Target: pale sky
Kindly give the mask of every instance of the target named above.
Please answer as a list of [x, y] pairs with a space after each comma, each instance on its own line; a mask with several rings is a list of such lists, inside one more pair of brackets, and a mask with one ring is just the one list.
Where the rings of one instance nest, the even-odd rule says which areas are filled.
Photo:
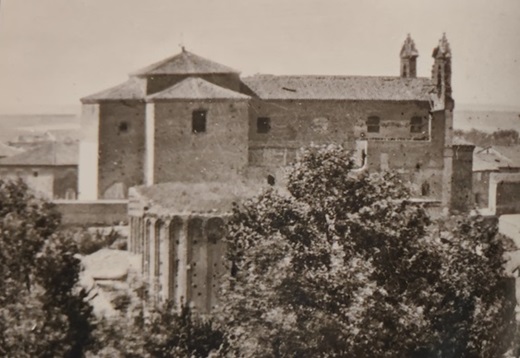
[[464, 104], [509, 106], [520, 108], [520, 0], [512, 0], [273, 0], [0, 0], [0, 113], [40, 113], [71, 112], [79, 107], [79, 98], [123, 82], [131, 72], [179, 52], [181, 42], [192, 52], [241, 71], [243, 75], [258, 73], [282, 74], [399, 75], [399, 51], [407, 33], [411, 33], [419, 51], [418, 75], [430, 77], [432, 63], [431, 52], [445, 31], [453, 51], [453, 88], [456, 102]]

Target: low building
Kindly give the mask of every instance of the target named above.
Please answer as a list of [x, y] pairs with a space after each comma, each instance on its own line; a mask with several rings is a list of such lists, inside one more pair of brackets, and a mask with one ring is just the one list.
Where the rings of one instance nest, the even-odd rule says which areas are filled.
[[500, 215], [520, 213], [520, 146], [491, 146], [486, 148], [476, 147], [473, 156], [473, 182], [474, 204], [476, 208], [492, 214]]
[[19, 177], [26, 182], [29, 187], [38, 195], [47, 199], [76, 199], [78, 190], [78, 142], [49, 142], [38, 147], [9, 157], [0, 159], [0, 178], [15, 180]]

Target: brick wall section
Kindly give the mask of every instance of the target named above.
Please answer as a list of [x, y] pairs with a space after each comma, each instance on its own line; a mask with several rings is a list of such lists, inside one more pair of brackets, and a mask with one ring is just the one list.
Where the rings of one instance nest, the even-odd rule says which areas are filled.
[[144, 180], [145, 134], [145, 103], [136, 101], [121, 101], [101, 103], [100, 113], [99, 136], [99, 161], [98, 188], [99, 198], [108, 199], [120, 199], [119, 196], [106, 191], [115, 184], [121, 183], [124, 188], [124, 198], [127, 194], [126, 191], [129, 187], [143, 184]]
[[[227, 180], [234, 178], [242, 173], [248, 161], [247, 140], [248, 127], [247, 118], [247, 101], [177, 101], [168, 103], [162, 102], [155, 103], [155, 147], [154, 183], [174, 181], [197, 182]], [[206, 133], [192, 133], [192, 112], [196, 110], [207, 110]]]
[[451, 209], [463, 212], [469, 211], [472, 207], [474, 202], [473, 197], [474, 199], [472, 188], [473, 173], [472, 170], [474, 145], [453, 145], [453, 175], [451, 180], [452, 190], [452, 194]]
[[[296, 159], [298, 149], [313, 144], [335, 143], [343, 145], [347, 148], [354, 149], [356, 140], [367, 140], [367, 157], [368, 167], [374, 170], [389, 169], [398, 170], [406, 181], [410, 181], [413, 195], [439, 199], [442, 194], [444, 138], [445, 122], [442, 115], [430, 117], [430, 104], [425, 102], [355, 101], [263, 101], [253, 100], [249, 112], [249, 166], [264, 168], [260, 170], [249, 169], [248, 173], [252, 178], [256, 175], [265, 176], [270, 173], [279, 173], [278, 167], [289, 164]], [[378, 116], [380, 120], [380, 133], [368, 133], [366, 123], [369, 116]], [[257, 121], [258, 117], [269, 117], [271, 125], [270, 133], [257, 133]], [[411, 133], [411, 117], [419, 117], [423, 119], [425, 132], [420, 133]], [[427, 194], [423, 195], [423, 184], [428, 186]]]

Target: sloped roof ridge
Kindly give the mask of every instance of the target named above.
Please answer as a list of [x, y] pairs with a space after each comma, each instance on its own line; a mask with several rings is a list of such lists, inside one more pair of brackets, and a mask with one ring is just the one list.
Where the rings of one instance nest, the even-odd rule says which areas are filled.
[[279, 75], [275, 74], [265, 74], [260, 73], [241, 77], [242, 79], [257, 77], [261, 77], [265, 76], [283, 78], [281, 77], [290, 78], [300, 78], [304, 77], [311, 78], [336, 78], [340, 79], [345, 78], [345, 79], [356, 78], [385, 79], [389, 79], [410, 80], [424, 80], [431, 81], [431, 78], [427, 77], [407, 77], [384, 75], [338, 75], [316, 74], [296, 74], [292, 75], [288, 74], [283, 74]]
[[249, 99], [250, 96], [225, 88], [221, 87], [203, 79], [198, 77], [191, 76], [183, 80], [160, 92], [151, 95], [147, 97], [147, 101], [177, 99]]
[[115, 86], [110, 87], [106, 89], [87, 96], [80, 99], [81, 103], [91, 103], [99, 101], [108, 100], [141, 100], [145, 98], [145, 91], [144, 87], [138, 78], [134, 77], [129, 77], [126, 81]]
[[218, 63], [183, 49], [181, 53], [174, 55], [133, 72], [129, 75], [134, 76], [143, 77], [149, 75], [186, 74], [200, 74], [223, 73], [232, 73], [237, 74], [241, 72], [226, 66]]

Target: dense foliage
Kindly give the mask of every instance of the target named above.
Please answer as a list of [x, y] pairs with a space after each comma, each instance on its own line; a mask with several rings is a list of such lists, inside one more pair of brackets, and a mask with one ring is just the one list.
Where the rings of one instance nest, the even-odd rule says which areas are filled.
[[354, 171], [348, 153], [339, 147], [330, 146], [308, 149], [290, 174], [287, 194], [271, 190], [236, 207], [230, 223], [228, 241], [231, 276], [223, 288], [221, 309], [218, 313], [229, 341], [228, 356], [260, 357], [496, 357], [505, 350], [509, 340], [514, 301], [510, 298], [503, 276], [502, 246], [496, 238], [496, 226], [481, 218], [455, 218], [432, 223], [421, 206], [408, 200], [408, 192], [398, 177], [390, 173], [370, 174]]
[[174, 358], [178, 357], [205, 358], [213, 355], [216, 356], [218, 351], [226, 348], [224, 334], [215, 328], [211, 320], [200, 317], [195, 317], [189, 307], [185, 306], [178, 312], [171, 302], [154, 306], [146, 311], [141, 308], [135, 307], [127, 314], [114, 318], [101, 320], [95, 332], [97, 345], [89, 352], [89, 357], [106, 358], [120, 357], [135, 358], [147, 357], [160, 358]]
[[0, 181], [0, 356], [15, 357], [81, 357], [86, 347], [90, 344], [92, 327], [91, 322], [91, 308], [85, 299], [86, 293], [77, 287], [80, 268], [80, 262], [75, 256], [77, 249], [74, 243], [65, 237], [56, 233], [60, 220], [60, 216], [50, 203], [38, 199], [31, 194], [24, 182]]

